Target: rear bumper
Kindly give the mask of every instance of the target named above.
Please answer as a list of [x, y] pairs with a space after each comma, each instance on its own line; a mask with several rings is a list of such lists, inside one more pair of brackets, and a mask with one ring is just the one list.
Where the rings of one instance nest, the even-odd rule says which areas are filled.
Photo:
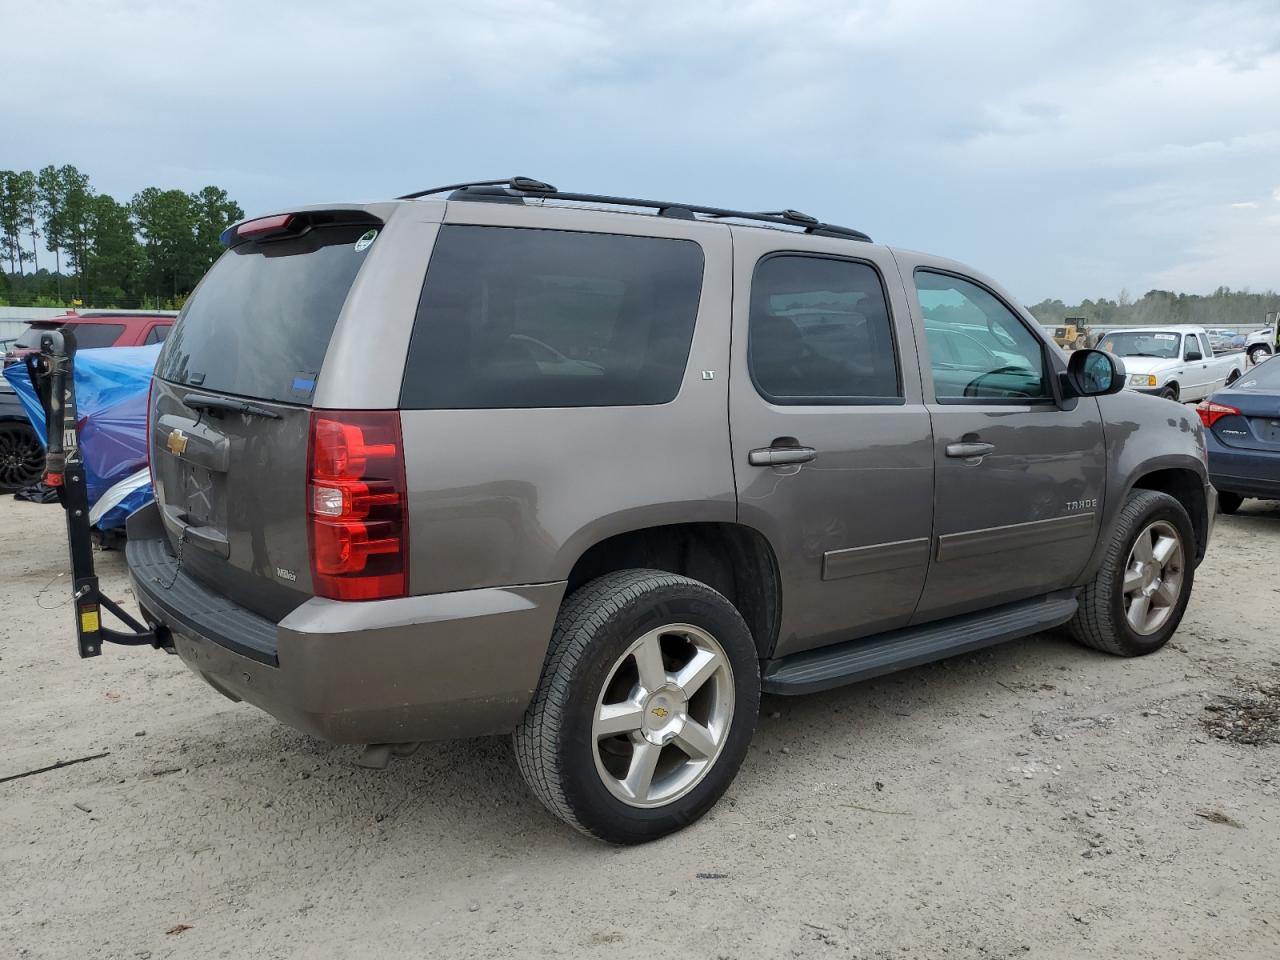
[[1209, 457], [1209, 471], [1210, 481], [1217, 490], [1236, 494], [1241, 496], [1280, 500], [1280, 453], [1261, 450], [1248, 450], [1226, 446], [1210, 431], [1206, 431], [1206, 441]]
[[148, 618], [169, 628], [183, 662], [225, 696], [253, 704], [291, 726], [327, 740], [344, 743], [394, 743], [508, 733], [518, 724], [538, 683], [565, 583], [554, 583], [483, 589], [382, 601], [340, 602], [313, 597], [274, 625], [220, 597], [211, 604], [209, 592], [179, 571], [173, 588], [163, 589], [170, 575], [157, 577], [154, 543], [130, 541], [126, 551], [135, 596]]

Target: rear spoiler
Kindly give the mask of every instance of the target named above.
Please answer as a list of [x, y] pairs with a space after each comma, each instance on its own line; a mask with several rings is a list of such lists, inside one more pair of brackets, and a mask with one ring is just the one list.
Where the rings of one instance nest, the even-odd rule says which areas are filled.
[[366, 209], [347, 208], [328, 210], [314, 210], [275, 214], [241, 221], [227, 228], [220, 236], [221, 243], [229, 249], [244, 242], [283, 239], [302, 236], [314, 228], [333, 226], [367, 226], [371, 228], [383, 227], [383, 221]]

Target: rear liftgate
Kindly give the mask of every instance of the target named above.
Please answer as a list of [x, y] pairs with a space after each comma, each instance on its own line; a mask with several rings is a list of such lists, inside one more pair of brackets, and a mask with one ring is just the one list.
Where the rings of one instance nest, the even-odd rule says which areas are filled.
[[[58, 331], [42, 333], [39, 353], [28, 357], [27, 363], [32, 382], [43, 402], [48, 438], [45, 483], [56, 489], [65, 512], [73, 581], [73, 596], [78, 645], [81, 658], [99, 656], [104, 642], [132, 646], [148, 645], [173, 651], [170, 639], [141, 623], [100, 591], [95, 569], [84, 466], [78, 443], [77, 416], [73, 370], [75, 348], [73, 339]], [[129, 630], [122, 631], [102, 625], [102, 609], [109, 612]]]

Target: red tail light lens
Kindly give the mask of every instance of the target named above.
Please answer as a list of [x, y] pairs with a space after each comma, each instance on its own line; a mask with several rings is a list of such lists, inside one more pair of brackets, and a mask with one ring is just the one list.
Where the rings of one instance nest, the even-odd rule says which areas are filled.
[[1240, 415], [1241, 411], [1236, 408], [1206, 399], [1197, 404], [1196, 411], [1205, 427], [1210, 428], [1219, 420], [1227, 416]]
[[154, 376], [148, 384], [148, 395], [146, 411], [146, 424], [145, 445], [149, 479], [155, 496], [155, 476], [151, 450], [152, 437], [151, 433], [152, 413], [152, 405], [154, 394]]
[[312, 411], [308, 463], [308, 526], [313, 585], [317, 595], [340, 600], [367, 600], [406, 596], [408, 580], [408, 543], [407, 496], [399, 413], [395, 411], [338, 412]]

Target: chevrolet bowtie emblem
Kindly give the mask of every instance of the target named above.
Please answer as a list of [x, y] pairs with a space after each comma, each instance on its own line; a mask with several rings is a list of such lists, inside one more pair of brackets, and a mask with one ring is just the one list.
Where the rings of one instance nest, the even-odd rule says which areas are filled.
[[665, 719], [668, 715], [669, 711], [663, 707], [660, 706], [653, 708], [652, 713], [660, 719]]
[[185, 452], [188, 442], [188, 437], [179, 429], [174, 429], [169, 435], [166, 442], [167, 449], [175, 456], [180, 456]]

